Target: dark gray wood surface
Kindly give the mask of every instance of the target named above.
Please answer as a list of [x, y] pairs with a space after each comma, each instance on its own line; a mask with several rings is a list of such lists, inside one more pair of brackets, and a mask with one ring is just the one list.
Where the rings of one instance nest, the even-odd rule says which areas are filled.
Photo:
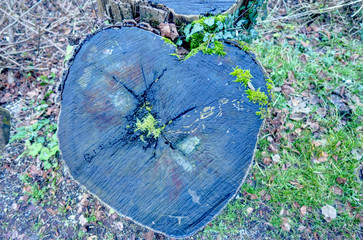
[[237, 2], [236, 0], [224, 0], [226, 1], [220, 0], [187, 0], [183, 1], [179, 0], [153, 0], [150, 2], [160, 3], [174, 10], [176, 14], [191, 15], [195, 15], [216, 14], [220, 14], [228, 10], [233, 4]]
[[[192, 234], [212, 220], [235, 194], [246, 174], [252, 159], [259, 130], [262, 121], [255, 113], [260, 107], [248, 101], [244, 87], [239, 83], [234, 82], [235, 77], [229, 75], [237, 65], [243, 69], [250, 69], [254, 87], [266, 92], [265, 79], [259, 67], [249, 55], [235, 46], [225, 45], [227, 55], [223, 57], [199, 53], [183, 62], [171, 55], [174, 51], [174, 47], [163, 42], [160, 37], [150, 32], [135, 28], [106, 29], [87, 39], [76, 54], [63, 83], [61, 110], [58, 135], [62, 155], [73, 177], [107, 204], [122, 214], [145, 226], [173, 237], [184, 237]], [[149, 114], [159, 123], [155, 126], [162, 130], [160, 136], [148, 136], [136, 128], [136, 123]]]

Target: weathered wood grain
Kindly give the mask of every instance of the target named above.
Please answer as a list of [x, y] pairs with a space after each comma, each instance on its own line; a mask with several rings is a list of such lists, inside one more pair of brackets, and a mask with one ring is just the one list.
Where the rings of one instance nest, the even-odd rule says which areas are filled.
[[[235, 194], [246, 175], [253, 156], [258, 133], [262, 120], [255, 114], [259, 106], [248, 101], [242, 85], [233, 81], [234, 77], [228, 74], [238, 65], [241, 69], [250, 69], [254, 87], [266, 92], [265, 80], [262, 72], [254, 60], [246, 53], [235, 46], [225, 45], [227, 55], [223, 57], [199, 53], [183, 62], [171, 55], [174, 51], [174, 47], [163, 42], [160, 37], [150, 32], [135, 28], [120, 28], [101, 31], [85, 41], [76, 55], [63, 82], [62, 100], [58, 134], [61, 152], [72, 176], [104, 202], [122, 214], [145, 226], [173, 237], [184, 237], [192, 234], [212, 220]], [[137, 130], [137, 122], [145, 118], [150, 113], [158, 123], [156, 127], [162, 130], [159, 137]]]

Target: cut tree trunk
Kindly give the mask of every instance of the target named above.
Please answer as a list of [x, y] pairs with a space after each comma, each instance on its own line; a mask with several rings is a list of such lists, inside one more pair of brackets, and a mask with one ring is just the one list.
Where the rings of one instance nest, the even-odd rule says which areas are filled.
[[3, 108], [0, 108], [0, 151], [4, 148], [7, 143], [8, 145], [10, 134], [10, 112]]
[[258, 134], [262, 121], [255, 113], [261, 108], [258, 104], [250, 102], [245, 92], [246, 88], [235, 80], [231, 73], [236, 66], [250, 71], [253, 77], [252, 84], [255, 88], [267, 93], [264, 75], [259, 66], [251, 56], [236, 46], [225, 43], [226, 57], [199, 53], [182, 62], [174, 55], [175, 47], [164, 42], [160, 36], [141, 29], [124, 27], [105, 29], [89, 37], [78, 47], [62, 84], [61, 105], [58, 134], [61, 153], [72, 176], [102, 201], [123, 215], [155, 231], [174, 237], [187, 237], [203, 227], [217, 215], [234, 196], [246, 176], [253, 157]]
[[130, 0], [97, 0], [99, 13], [102, 18], [106, 14], [113, 23], [120, 22], [125, 19], [134, 19], [138, 17], [144, 22], [155, 23], [157, 26], [159, 23], [172, 22], [179, 24], [192, 21], [197, 19], [202, 15], [232, 14], [242, 6], [247, 7], [249, 0], [237, 0], [215, 1], [189, 0], [190, 1], [168, 0], [156, 0], [152, 1]]

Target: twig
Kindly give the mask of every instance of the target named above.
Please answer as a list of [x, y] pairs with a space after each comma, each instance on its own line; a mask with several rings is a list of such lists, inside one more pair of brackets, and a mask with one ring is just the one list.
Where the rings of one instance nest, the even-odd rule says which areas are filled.
[[4, 28], [3, 29], [0, 33], [0, 35], [8, 28], [12, 26], [16, 23], [21, 19], [33, 9], [43, 1], [44, 0], [40, 0], [30, 8], [17, 19], [10, 24]]
[[304, 17], [310, 15], [316, 14], [320, 14], [330, 12], [340, 8], [343, 7], [355, 4], [361, 2], [363, 2], [363, 0], [356, 0], [356, 1], [343, 4], [331, 7], [326, 8], [324, 9], [307, 11], [305, 12], [293, 15], [290, 14], [290, 15], [284, 17], [280, 17], [273, 19], [269, 20], [265, 20], [258, 23], [259, 24], [277, 21], [282, 20], [286, 20], [299, 18]]

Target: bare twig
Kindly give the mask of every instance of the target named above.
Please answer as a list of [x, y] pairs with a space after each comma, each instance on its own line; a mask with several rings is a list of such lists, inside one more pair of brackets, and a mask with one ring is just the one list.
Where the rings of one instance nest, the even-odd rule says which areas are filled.
[[18, 22], [20, 20], [33, 9], [43, 1], [44, 0], [40, 0], [30, 8], [17, 19], [7, 26], [0, 31], [0, 35], [3, 34], [4, 31], [8, 28], [12, 26]]

